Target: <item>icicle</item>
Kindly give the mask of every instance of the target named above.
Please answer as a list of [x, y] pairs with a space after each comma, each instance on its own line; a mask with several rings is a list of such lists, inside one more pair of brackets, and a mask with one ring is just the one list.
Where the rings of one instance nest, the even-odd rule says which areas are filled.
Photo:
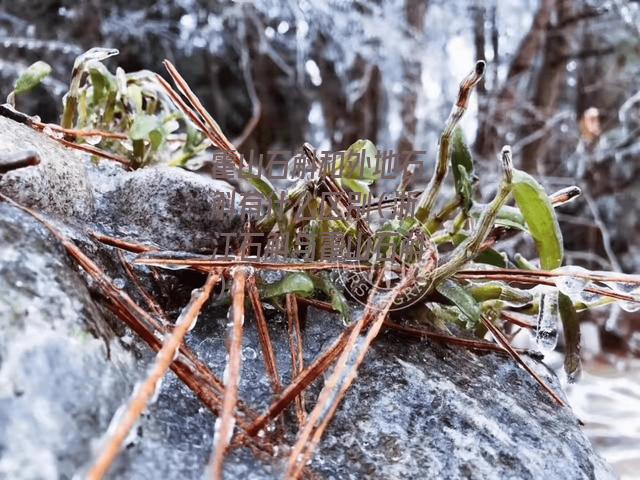
[[541, 294], [540, 301], [539, 311], [537, 319], [536, 340], [538, 345], [543, 352], [549, 352], [554, 350], [557, 344], [558, 336], [558, 316], [559, 312], [558, 305], [558, 291], [554, 290]]

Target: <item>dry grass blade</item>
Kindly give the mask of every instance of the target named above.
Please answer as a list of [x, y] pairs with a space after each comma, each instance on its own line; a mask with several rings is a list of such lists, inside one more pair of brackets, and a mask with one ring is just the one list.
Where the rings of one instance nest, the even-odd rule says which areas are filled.
[[530, 368], [514, 348], [510, 344], [508, 340], [500, 330], [490, 321], [483, 316], [482, 318], [482, 322], [492, 334], [498, 343], [500, 343], [508, 352], [511, 357], [540, 384], [543, 388], [559, 406], [565, 406], [565, 404], [561, 398], [546, 383], [537, 373]]
[[211, 479], [218, 480], [222, 478], [224, 458], [232, 436], [235, 424], [235, 413], [238, 396], [238, 391], [241, 369], [241, 349], [244, 319], [245, 284], [248, 273], [246, 268], [240, 267], [234, 269], [232, 273], [233, 280], [232, 293], [232, 324], [229, 341], [229, 355], [224, 377], [225, 383], [225, 388], [221, 415], [216, 419], [211, 462]]
[[113, 461], [117, 456], [124, 441], [142, 413], [158, 390], [160, 382], [170, 367], [186, 334], [193, 326], [203, 306], [207, 302], [214, 287], [219, 281], [221, 276], [211, 271], [202, 289], [193, 298], [177, 320], [173, 333], [164, 341], [160, 350], [157, 354], [153, 365], [144, 381], [135, 389], [127, 408], [122, 416], [113, 417], [118, 422], [111, 425], [107, 440], [87, 474], [87, 479], [96, 480], [103, 478]]
[[278, 373], [275, 355], [272, 345], [264, 312], [260, 299], [254, 276], [250, 276], [247, 280], [247, 290], [253, 309], [264, 361], [266, 370], [271, 381], [274, 394], [279, 394], [282, 390], [282, 386], [279, 373]]
[[[288, 324], [288, 331], [289, 345], [292, 358], [292, 376], [297, 377], [304, 369], [302, 338], [300, 328], [298, 309], [296, 298], [294, 294], [290, 293], [286, 295], [286, 305]], [[304, 393], [302, 392], [296, 397], [295, 404], [296, 415], [300, 425], [304, 424], [306, 417], [306, 413], [304, 397]]]

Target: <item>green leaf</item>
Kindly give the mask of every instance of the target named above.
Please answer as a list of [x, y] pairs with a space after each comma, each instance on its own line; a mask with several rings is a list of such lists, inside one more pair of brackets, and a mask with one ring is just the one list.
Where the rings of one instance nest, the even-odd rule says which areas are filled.
[[329, 298], [334, 309], [339, 312], [344, 323], [347, 324], [350, 322], [350, 309], [346, 299], [342, 292], [337, 287], [335, 283], [331, 282], [326, 273], [321, 273], [312, 277], [316, 288], [326, 294]]
[[541, 269], [550, 270], [561, 267], [563, 256], [563, 245], [562, 236], [553, 207], [543, 187], [530, 175], [520, 170], [513, 170], [513, 193], [516, 203], [526, 222], [529, 231], [535, 242], [540, 259]]
[[165, 133], [163, 129], [154, 129], [149, 134], [149, 139], [151, 146], [152, 150], [155, 151], [161, 146], [163, 142], [165, 137]]
[[462, 200], [462, 208], [465, 213], [468, 212], [472, 205], [472, 201], [473, 189], [471, 179], [473, 171], [473, 163], [470, 151], [465, 141], [462, 129], [457, 126], [453, 133], [451, 159], [451, 162], [456, 192]]
[[559, 309], [564, 331], [565, 345], [565, 354], [564, 369], [571, 384], [579, 377], [581, 370], [581, 363], [579, 351], [580, 347], [580, 323], [573, 303], [568, 296], [560, 292], [559, 295]]
[[[361, 181], [368, 185], [373, 183], [380, 177], [380, 173], [375, 173], [377, 150], [375, 146], [370, 140], [359, 139], [350, 146], [345, 152], [344, 158], [345, 164], [342, 173], [342, 178], [357, 180]], [[337, 162], [336, 169], [338, 172], [342, 162]], [[364, 150], [365, 159], [364, 163], [360, 160]]]
[[74, 62], [74, 70], [80, 69], [86, 64], [90, 62], [99, 62], [104, 60], [119, 53], [117, 49], [97, 47], [94, 47], [85, 52], [77, 57]]
[[128, 103], [133, 106], [136, 112], [141, 112], [143, 105], [143, 100], [142, 89], [137, 85], [132, 83], [127, 85], [127, 95], [126, 95]]
[[31, 65], [19, 76], [14, 85], [14, 93], [17, 95], [28, 91], [40, 84], [44, 78], [48, 76], [52, 70], [50, 65], [42, 61], [37, 61]]
[[[524, 232], [528, 232], [527, 225], [521, 212], [517, 208], [509, 206], [503, 206], [499, 211], [495, 221], [495, 226], [501, 226], [519, 230]], [[475, 219], [479, 219], [487, 205], [475, 204], [470, 211], [471, 216]]]
[[351, 178], [340, 178], [336, 179], [340, 185], [354, 192], [358, 192], [364, 195], [369, 195], [370, 190], [368, 184], [366, 181], [350, 179]]
[[501, 268], [506, 268], [507, 264], [503, 255], [497, 251], [493, 249], [487, 249], [479, 254], [474, 260], [475, 262], [480, 263], [491, 265]]
[[459, 283], [451, 279], [447, 279], [436, 285], [436, 291], [452, 302], [468, 319], [468, 326], [474, 326], [480, 322], [481, 314], [480, 307], [471, 294], [464, 289]]
[[277, 194], [275, 189], [271, 183], [266, 177], [262, 177], [250, 172], [246, 171], [241, 171], [241, 178], [245, 179], [260, 193], [275, 206], [274, 202], [278, 202], [279, 198]]
[[109, 92], [116, 90], [115, 79], [103, 64], [95, 63], [89, 68], [89, 74], [93, 90], [93, 95], [92, 100], [95, 105], [99, 105], [105, 101]]
[[145, 140], [149, 139], [149, 135], [153, 130], [162, 129], [162, 122], [156, 117], [144, 114], [140, 114], [135, 116], [129, 132], [129, 135], [132, 140]]
[[[502, 268], [506, 268], [507, 264], [505, 259], [503, 255], [497, 251], [490, 248], [485, 250], [476, 256], [473, 260], [477, 263], [482, 263], [491, 265]], [[452, 243], [457, 246], [458, 245], [468, 238], [468, 234], [461, 232], [456, 232], [451, 238]]]
[[282, 296], [291, 293], [302, 294], [304, 295], [313, 293], [314, 288], [314, 284], [310, 277], [306, 274], [297, 272], [288, 274], [280, 281], [270, 284], [263, 284], [260, 288], [261, 298], [272, 298]]

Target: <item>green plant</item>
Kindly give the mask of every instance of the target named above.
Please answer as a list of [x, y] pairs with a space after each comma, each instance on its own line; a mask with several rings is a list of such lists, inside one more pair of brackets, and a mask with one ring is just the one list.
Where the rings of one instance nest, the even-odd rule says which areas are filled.
[[[358, 172], [347, 164], [350, 157], [364, 151], [368, 157], [377, 154], [372, 143], [362, 139], [347, 149], [344, 176], [338, 179], [330, 171], [307, 178], [287, 190], [282, 203], [270, 181], [251, 170], [172, 65], [165, 63], [178, 91], [159, 77], [146, 73], [128, 76], [120, 70], [113, 77], [100, 62], [112, 51], [97, 51], [76, 61], [70, 92], [65, 99], [62, 132], [87, 128], [113, 129], [127, 136], [100, 140], [100, 146], [113, 154], [127, 154], [140, 167], [163, 155], [169, 132], [164, 125], [178, 120], [199, 131], [198, 150], [210, 145], [230, 154], [245, 178], [272, 206], [272, 213], [257, 222], [247, 221], [246, 230], [266, 234], [304, 232], [322, 246], [323, 234], [334, 232], [349, 240], [385, 232], [422, 239], [423, 249], [415, 252], [407, 269], [396, 260], [400, 243], [392, 239], [384, 244], [385, 262], [375, 255], [360, 262], [322, 262], [317, 249], [303, 260], [290, 242], [281, 261], [269, 262], [244, 258], [246, 245], [241, 246], [234, 260], [149, 251], [148, 247], [102, 236], [101, 241], [140, 253], [135, 262], [139, 264], [186, 267], [208, 274], [204, 289], [198, 290], [177, 320], [175, 328], [159, 342], [153, 332], [155, 319], [112, 283], [89, 258], [44, 219], [27, 209], [50, 229], [93, 279], [121, 317], [159, 352], [153, 371], [133, 395], [122, 421], [117, 422], [88, 477], [100, 478], [109, 467], [128, 432], [152, 396], [159, 379], [184, 356], [190, 365], [198, 365], [180, 345], [217, 282], [224, 277], [232, 279], [228, 372], [221, 397], [210, 403], [218, 416], [211, 469], [218, 478], [236, 424], [242, 432], [241, 442], [264, 446], [259, 434], [290, 404], [295, 403], [301, 426], [289, 458], [287, 478], [299, 478], [344, 394], [352, 383], [371, 343], [384, 326], [478, 349], [506, 352], [533, 376], [557, 404], [564, 405], [562, 399], [536, 375], [510, 344], [503, 331], [511, 324], [534, 330], [542, 350], [555, 349], [559, 322], [563, 325], [566, 347], [565, 371], [572, 381], [580, 372], [578, 311], [615, 302], [630, 311], [640, 308], [640, 277], [563, 266], [563, 242], [554, 208], [575, 198], [580, 191], [574, 186], [549, 195], [532, 176], [513, 167], [511, 148], [505, 145], [499, 156], [501, 176], [496, 195], [487, 205], [475, 201], [472, 157], [457, 124], [465, 111], [470, 93], [485, 72], [481, 61], [463, 82], [442, 134], [434, 174], [418, 201], [414, 218], [368, 223], [352, 207], [350, 193], [368, 194], [377, 177], [371, 169]], [[274, 402], [264, 414], [245, 422], [238, 400], [245, 290], [249, 296], [259, 330], [264, 361], [274, 389]], [[297, 308], [298, 302], [340, 313], [347, 325], [335, 343], [303, 370], [300, 322]], [[282, 389], [261, 301], [267, 301], [286, 312], [295, 378], [288, 387]], [[363, 311], [353, 319], [349, 310], [349, 288], [336, 285], [328, 275], [338, 267], [357, 277], [363, 269], [373, 274]], [[537, 249], [537, 261], [500, 251], [500, 241], [507, 232], [530, 235]], [[403, 326], [389, 321], [394, 305], [417, 309], [438, 331]], [[336, 362], [311, 412], [306, 416], [300, 393]], [[453, 170], [455, 195], [436, 208], [449, 167]], [[283, 278], [276, 283], [265, 282], [256, 272], [283, 271]], [[321, 219], [317, 213], [330, 207], [342, 214], [339, 219]], [[318, 171], [319, 162], [312, 147], [306, 144], [303, 152]], [[389, 289], [380, 288], [389, 268], [396, 276]], [[455, 327], [479, 339], [459, 338], [451, 334]], [[333, 192], [339, 201], [329, 206], [322, 192]], [[200, 391], [186, 371], [179, 371], [194, 391]], [[489, 331], [498, 345], [482, 339]], [[297, 211], [313, 220], [298, 222]], [[357, 243], [351, 243], [352, 253], [359, 254]]]
[[[63, 111], [60, 128], [70, 131], [95, 131], [92, 135], [78, 137], [78, 142], [91, 144], [111, 153], [129, 159], [130, 167], [137, 168], [153, 164], [165, 164], [182, 167], [187, 161], [206, 149], [210, 145], [191, 123], [173, 104], [155, 80], [155, 75], [148, 71], [126, 73], [118, 67], [114, 75], [102, 62], [118, 53], [116, 49], [93, 48], [78, 57], [75, 61], [69, 88], [63, 99]], [[102, 130], [111, 135], [99, 135]]]

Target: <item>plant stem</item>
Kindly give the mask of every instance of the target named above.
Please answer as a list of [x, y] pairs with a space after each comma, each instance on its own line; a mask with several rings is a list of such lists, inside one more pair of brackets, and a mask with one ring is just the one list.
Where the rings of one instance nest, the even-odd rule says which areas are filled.
[[456, 103], [453, 107], [448, 118], [444, 129], [440, 137], [440, 141], [437, 160], [434, 173], [429, 184], [418, 202], [415, 216], [418, 221], [425, 223], [429, 217], [435, 204], [440, 188], [448, 170], [449, 160], [449, 150], [451, 137], [454, 129], [462, 117], [467, 108], [469, 97], [472, 90], [480, 81], [483, 76], [485, 68], [485, 61], [478, 61], [475, 66], [474, 70], [461, 82]]
[[503, 171], [503, 178], [500, 185], [499, 190], [492, 202], [486, 207], [480, 218], [477, 226], [474, 232], [454, 250], [449, 261], [435, 270], [432, 276], [432, 288], [445, 278], [449, 278], [479, 253], [482, 244], [492, 229], [499, 211], [507, 200], [511, 192], [512, 184], [512, 163], [511, 150], [509, 146], [504, 146], [501, 155], [501, 160]]

